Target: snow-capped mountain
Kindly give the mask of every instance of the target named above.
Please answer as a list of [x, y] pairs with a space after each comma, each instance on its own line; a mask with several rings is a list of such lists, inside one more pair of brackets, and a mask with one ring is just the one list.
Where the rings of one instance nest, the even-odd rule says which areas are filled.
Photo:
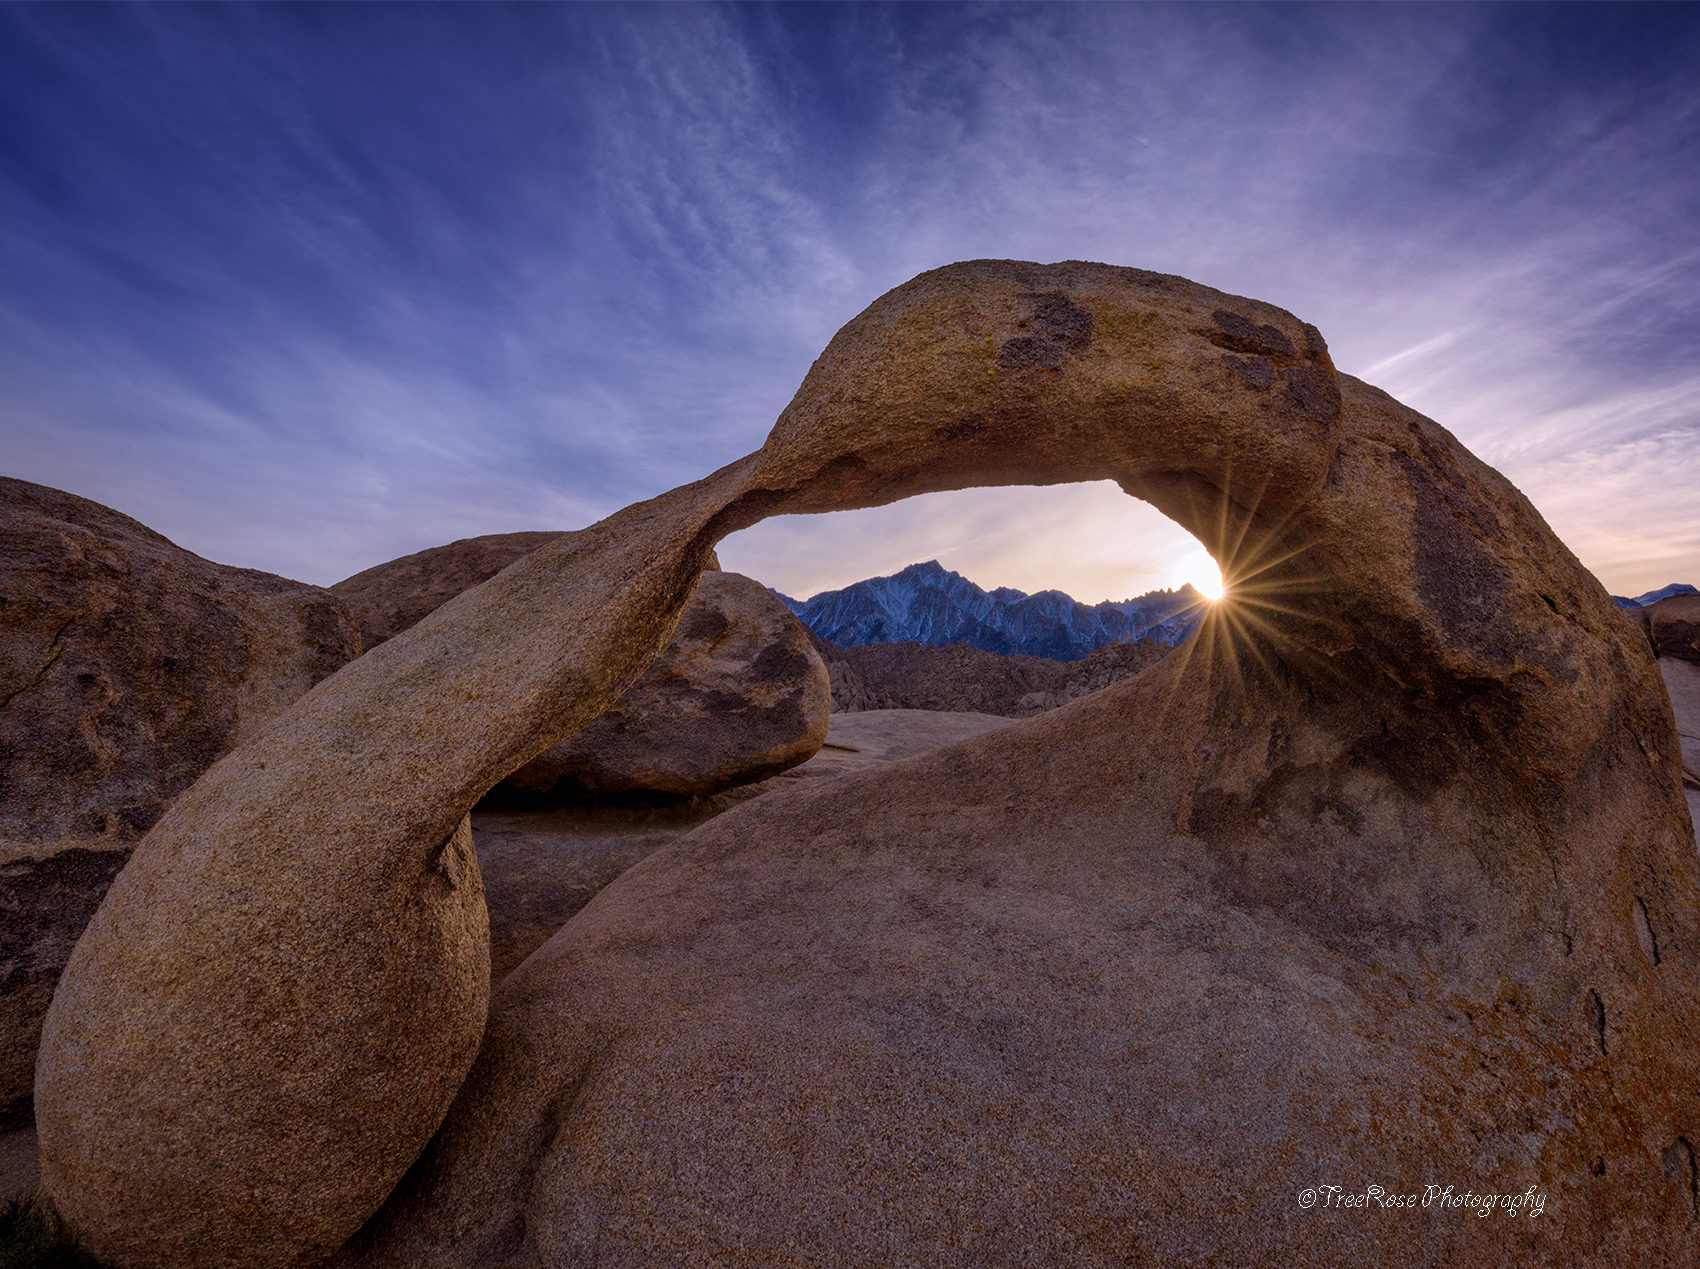
[[1697, 593], [1696, 586], [1684, 583], [1673, 583], [1660, 589], [1648, 592], [1635, 598], [1612, 596], [1615, 603], [1621, 608], [1645, 607], [1655, 603], [1662, 599], [1676, 595]]
[[905, 642], [939, 645], [961, 642], [998, 654], [1023, 654], [1065, 661], [1076, 661], [1104, 646], [1146, 638], [1172, 645], [1187, 637], [1197, 625], [1206, 601], [1192, 586], [1152, 592], [1139, 598], [1087, 606], [1056, 589], [1031, 595], [1007, 587], [988, 592], [935, 561], [912, 565], [891, 576], [872, 578], [800, 602], [775, 592], [818, 636], [842, 647]]

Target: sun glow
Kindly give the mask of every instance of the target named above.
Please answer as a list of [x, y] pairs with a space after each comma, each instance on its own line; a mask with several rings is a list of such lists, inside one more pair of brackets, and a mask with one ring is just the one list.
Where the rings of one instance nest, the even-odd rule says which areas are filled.
[[1187, 554], [1178, 561], [1171, 574], [1170, 583], [1171, 588], [1177, 588], [1184, 584], [1190, 584], [1210, 601], [1221, 599], [1225, 589], [1220, 569], [1210, 554], [1201, 548]]

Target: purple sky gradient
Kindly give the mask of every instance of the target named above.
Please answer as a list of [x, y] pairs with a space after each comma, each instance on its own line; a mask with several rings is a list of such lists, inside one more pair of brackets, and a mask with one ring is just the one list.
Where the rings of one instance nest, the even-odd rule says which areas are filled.
[[[1613, 593], [1700, 579], [1700, 10], [1688, 5], [1065, 6], [9, 5], [0, 16], [0, 470], [116, 506], [206, 557], [326, 584], [383, 560], [470, 534], [581, 525], [754, 450], [833, 331], [881, 293], [923, 270], [964, 258], [1093, 259], [1166, 271], [1279, 304], [1323, 329], [1340, 365], [1434, 417], [1520, 486]], [[725, 563], [799, 597], [934, 556], [984, 586], [1060, 587], [1089, 602], [1168, 585], [1195, 543], [1153, 511], [1102, 486], [940, 495], [870, 512], [774, 521], [727, 541]]]

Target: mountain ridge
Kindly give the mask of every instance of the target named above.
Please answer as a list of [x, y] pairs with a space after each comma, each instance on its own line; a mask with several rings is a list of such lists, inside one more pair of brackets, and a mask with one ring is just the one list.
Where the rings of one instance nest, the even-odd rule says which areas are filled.
[[774, 592], [817, 636], [842, 647], [911, 642], [935, 646], [962, 643], [996, 654], [1036, 656], [1058, 661], [1078, 661], [1105, 646], [1148, 638], [1172, 646], [1192, 634], [1208, 601], [1189, 584], [1175, 590], [1156, 590], [1132, 599], [1087, 605], [1056, 589], [1030, 594], [1005, 586], [988, 591], [933, 560], [909, 565], [895, 574], [868, 579], [800, 601]]
[[1610, 596], [1620, 608], [1630, 608], [1647, 607], [1663, 599], [1682, 594], [1700, 593], [1694, 585], [1685, 583], [1673, 583], [1659, 589], [1647, 592], [1637, 597], [1631, 598], [1616, 596]]

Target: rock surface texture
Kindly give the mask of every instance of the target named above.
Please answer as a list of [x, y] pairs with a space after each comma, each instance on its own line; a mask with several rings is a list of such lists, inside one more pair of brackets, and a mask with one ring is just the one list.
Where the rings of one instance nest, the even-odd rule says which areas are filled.
[[1679, 595], [1662, 600], [1639, 611], [1660, 658], [1675, 658], [1700, 666], [1700, 595]]
[[370, 649], [413, 626], [425, 616], [464, 591], [479, 584], [549, 542], [572, 535], [569, 531], [534, 531], [489, 535], [464, 539], [380, 564], [332, 585], [329, 590], [347, 605], [359, 626], [364, 648]]
[[832, 715], [827, 743], [811, 759], [770, 779], [705, 798], [597, 798], [549, 807], [503, 805], [489, 798], [473, 813], [474, 840], [485, 888], [491, 935], [491, 980], [497, 984], [604, 888], [635, 863], [703, 823], [745, 801], [783, 794], [832, 778], [933, 750], [1008, 723], [1007, 719], [968, 713], [936, 713], [916, 709]]
[[1170, 646], [1148, 639], [1106, 646], [1073, 663], [1020, 655], [1001, 655], [960, 643], [937, 646], [909, 643], [839, 647], [817, 637], [812, 642], [829, 670], [833, 711], [896, 710], [964, 711], [1010, 717], [1026, 717], [1058, 707], [1149, 667], [1170, 653]]
[[121, 513], [74, 495], [13, 479], [0, 478], [0, 910], [6, 914], [0, 940], [0, 1125], [28, 1114], [40, 1028], [61, 968], [133, 844], [211, 764], [360, 651], [359, 635], [345, 607], [321, 588], [203, 560]]
[[344, 605], [319, 587], [204, 560], [123, 514], [72, 494], [0, 477], [0, 779], [0, 841], [135, 840], [218, 758], [360, 652], [359, 635]]
[[[332, 585], [329, 590], [347, 605], [361, 630], [362, 646], [368, 650], [407, 629], [457, 595], [485, 581], [513, 563], [550, 542], [573, 536], [574, 531], [525, 531], [463, 539], [380, 564]], [[711, 552], [709, 567], [719, 567]]]
[[0, 1129], [27, 1123], [32, 1112], [36, 1059], [42, 1027], [58, 978], [83, 930], [132, 852], [130, 842], [97, 839], [88, 841], [0, 844], [0, 1016]]
[[[810, 757], [824, 738], [832, 686], [802, 624], [765, 588], [741, 575], [721, 573], [712, 552], [672, 642], [618, 702], [598, 719], [509, 776], [506, 784], [531, 794], [620, 792], [639, 789], [700, 797], [763, 779]], [[449, 600], [567, 532], [529, 532], [466, 539], [377, 566], [331, 587], [355, 612], [368, 648], [400, 633]]]
[[829, 676], [802, 623], [764, 586], [740, 574], [704, 571], [668, 645], [634, 685], [604, 714], [508, 777], [506, 784], [532, 793], [608, 793], [639, 789], [699, 796], [764, 779], [812, 757], [826, 737], [832, 697]]
[[[1320, 335], [1281, 310], [1162, 275], [1098, 265], [978, 261], [930, 272], [881, 298], [834, 337], [758, 454], [536, 552], [351, 665], [203, 777], [142, 843], [77, 949], [49, 1018], [37, 1086], [43, 1182], [101, 1254], [136, 1263], [309, 1264], [383, 1199], [453, 1098], [435, 1140], [343, 1257], [381, 1265], [937, 1265], [1693, 1263], [1699, 1105], [1697, 876], [1672, 717], [1651, 651], [1518, 492], [1433, 423], [1332, 368]], [[473, 887], [440, 848], [482, 790], [606, 708], [664, 645], [714, 541], [767, 515], [824, 511], [964, 485], [1106, 479], [1156, 504], [1212, 548], [1233, 591], [1180, 652], [1100, 693], [943, 750], [730, 810], [627, 870], [501, 985], [471, 1073], [462, 1063], [481, 1020], [472, 941], [435, 935]], [[1303, 1206], [1307, 1190], [1374, 1184], [1394, 1193], [1541, 1194], [1543, 1215]], [[367, 934], [406, 915], [417, 939]]]
[[1695, 825], [1697, 849], [1700, 849], [1700, 666], [1672, 657], [1664, 657], [1659, 662], [1673, 708], [1681, 753], [1682, 777], [1685, 793]]

